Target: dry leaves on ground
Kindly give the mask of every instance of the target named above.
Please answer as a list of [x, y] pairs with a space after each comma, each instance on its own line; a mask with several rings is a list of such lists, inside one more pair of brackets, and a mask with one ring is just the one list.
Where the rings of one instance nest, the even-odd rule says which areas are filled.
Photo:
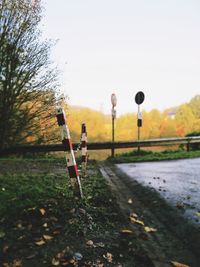
[[144, 226], [144, 222], [140, 220], [137, 219], [138, 215], [137, 217], [137, 214], [133, 213], [130, 214], [130, 219], [132, 223], [134, 223]]
[[157, 229], [146, 226], [147, 227], [144, 227], [145, 232], [149, 233], [156, 232], [157, 232]]
[[171, 264], [175, 267], [191, 267], [188, 265], [186, 265], [175, 261], [171, 261]]
[[42, 208], [40, 209], [39, 210], [42, 216], [44, 216], [45, 212], [46, 213], [45, 209]]
[[123, 229], [119, 232], [122, 234], [133, 234], [133, 231], [127, 229]]
[[111, 253], [107, 252], [105, 256], [104, 254], [103, 256], [109, 263], [112, 263], [113, 259], [113, 255]]
[[41, 246], [45, 244], [45, 242], [42, 238], [41, 240], [35, 242], [36, 245]]

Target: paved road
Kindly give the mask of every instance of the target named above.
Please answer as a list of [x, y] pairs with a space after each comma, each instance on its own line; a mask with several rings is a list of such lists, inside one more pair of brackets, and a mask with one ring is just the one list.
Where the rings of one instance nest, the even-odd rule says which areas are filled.
[[195, 159], [189, 159], [170, 161], [139, 163], [121, 164], [117, 164], [117, 167], [128, 175], [131, 179], [135, 179], [140, 183], [153, 189], [158, 191], [168, 202], [176, 207], [191, 221], [196, 224], [200, 224], [200, 158]]

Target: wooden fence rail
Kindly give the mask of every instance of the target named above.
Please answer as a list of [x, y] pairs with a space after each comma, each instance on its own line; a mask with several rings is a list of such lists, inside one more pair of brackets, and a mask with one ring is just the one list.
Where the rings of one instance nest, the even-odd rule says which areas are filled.
[[[138, 147], [139, 144], [141, 148], [142, 147], [148, 147], [180, 145], [186, 145], [188, 150], [189, 150], [190, 144], [200, 144], [200, 136], [195, 137], [173, 138], [152, 139], [148, 140], [141, 140], [140, 142], [136, 141], [118, 142], [102, 142], [88, 143], [88, 150], [98, 150], [113, 149], [134, 148]], [[7, 148], [1, 151], [0, 152], [0, 156], [12, 154], [24, 154], [28, 153], [49, 152], [55, 152], [64, 151], [63, 145], [61, 144], [49, 144], [45, 145], [19, 145]], [[79, 144], [75, 143], [74, 145], [73, 143], [73, 149], [76, 150]]]

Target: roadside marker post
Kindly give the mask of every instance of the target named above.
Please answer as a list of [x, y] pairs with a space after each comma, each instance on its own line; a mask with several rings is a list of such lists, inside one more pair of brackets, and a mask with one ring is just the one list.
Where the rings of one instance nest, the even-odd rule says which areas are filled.
[[112, 140], [113, 146], [111, 152], [111, 156], [114, 157], [114, 150], [115, 134], [115, 126], [116, 112], [115, 107], [117, 104], [117, 99], [115, 94], [113, 93], [111, 96], [112, 110], [111, 109], [112, 119]]
[[81, 161], [82, 173], [82, 177], [86, 177], [87, 173], [87, 162], [88, 158], [87, 149], [87, 137], [86, 124], [84, 123], [82, 123], [81, 130]]
[[139, 91], [135, 96], [135, 101], [137, 105], [138, 103], [138, 110], [137, 119], [138, 135], [138, 154], [140, 151], [140, 129], [142, 126], [142, 113], [140, 111], [140, 104], [142, 104], [144, 102], [145, 96], [143, 92], [141, 91]]
[[75, 196], [77, 196], [81, 198], [83, 197], [82, 189], [77, 166], [75, 158], [71, 140], [70, 134], [64, 110], [62, 107], [58, 107], [56, 110], [56, 115], [58, 126], [60, 127], [61, 137], [62, 143], [66, 152], [66, 162], [72, 188]]

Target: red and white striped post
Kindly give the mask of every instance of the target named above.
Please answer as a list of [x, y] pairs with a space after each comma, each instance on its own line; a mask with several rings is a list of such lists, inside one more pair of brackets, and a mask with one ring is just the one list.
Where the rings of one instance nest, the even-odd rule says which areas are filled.
[[81, 132], [81, 151], [82, 155], [81, 159], [82, 175], [84, 177], [86, 177], [86, 173], [87, 161], [87, 134], [86, 127], [85, 123], [82, 123]]
[[60, 128], [62, 142], [64, 147], [64, 149], [66, 152], [66, 159], [67, 167], [70, 178], [71, 185], [75, 195], [81, 197], [83, 197], [82, 189], [79, 177], [78, 170], [71, 141], [70, 134], [66, 119], [65, 113], [63, 108], [62, 107], [58, 107], [56, 110], [56, 115], [58, 124]]

